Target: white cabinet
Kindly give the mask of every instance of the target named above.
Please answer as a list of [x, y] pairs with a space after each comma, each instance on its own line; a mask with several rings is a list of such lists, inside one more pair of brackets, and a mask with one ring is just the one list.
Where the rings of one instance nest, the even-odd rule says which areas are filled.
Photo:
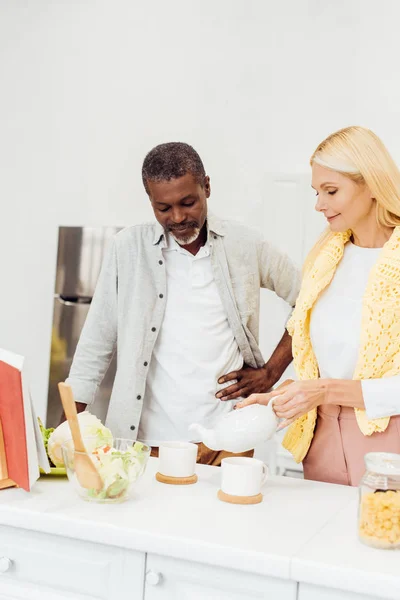
[[297, 584], [292, 581], [257, 575], [207, 565], [203, 565], [156, 555], [147, 555], [145, 593], [144, 600], [251, 600], [256, 599], [269, 600], [296, 600]]
[[111, 546], [89, 543], [74, 539], [39, 533], [11, 527], [0, 526], [0, 600], [76, 600], [119, 600], [124, 597], [133, 600], [142, 600], [145, 559], [144, 553], [134, 552]]
[[382, 600], [381, 597], [365, 595], [341, 590], [337, 590], [314, 585], [301, 583], [299, 586], [298, 600]]

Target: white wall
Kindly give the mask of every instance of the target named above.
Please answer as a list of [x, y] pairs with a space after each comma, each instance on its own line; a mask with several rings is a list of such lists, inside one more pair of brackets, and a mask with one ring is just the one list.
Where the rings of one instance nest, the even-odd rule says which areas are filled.
[[[321, 0], [146, 0], [0, 0], [0, 346], [25, 354], [29, 360], [33, 395], [40, 415], [45, 411], [57, 234], [57, 225], [106, 224], [131, 224], [152, 217], [139, 175], [143, 156], [154, 144], [179, 139], [193, 144], [202, 155], [213, 184], [212, 207], [217, 212], [255, 224], [270, 232], [272, 219], [282, 224], [278, 238], [282, 247], [294, 248], [291, 240], [296, 217], [271, 191], [271, 173], [308, 173], [307, 159], [319, 140], [338, 127], [356, 123], [369, 126], [382, 136], [395, 158], [400, 163], [399, 119], [400, 81], [398, 74], [400, 2], [394, 1]], [[303, 205], [307, 215], [312, 213], [313, 196]], [[263, 333], [264, 348], [270, 343]]]

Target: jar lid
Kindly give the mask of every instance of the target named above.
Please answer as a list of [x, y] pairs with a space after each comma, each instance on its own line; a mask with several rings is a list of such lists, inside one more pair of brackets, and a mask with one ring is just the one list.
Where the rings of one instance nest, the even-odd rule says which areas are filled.
[[400, 476], [400, 454], [393, 453], [377, 452], [372, 452], [366, 454], [364, 458], [367, 470], [371, 472], [374, 472], [385, 475]]

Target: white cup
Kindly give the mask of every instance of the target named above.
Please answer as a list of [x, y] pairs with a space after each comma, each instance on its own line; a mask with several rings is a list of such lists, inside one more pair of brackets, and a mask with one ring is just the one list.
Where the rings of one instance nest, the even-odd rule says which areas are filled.
[[198, 446], [195, 443], [177, 442], [166, 442], [159, 445], [159, 472], [163, 475], [173, 477], [189, 477], [194, 476], [198, 450]]
[[228, 495], [237, 496], [254, 496], [259, 494], [262, 486], [266, 480], [268, 475], [268, 467], [260, 460], [247, 457], [231, 457], [221, 460], [221, 490]]

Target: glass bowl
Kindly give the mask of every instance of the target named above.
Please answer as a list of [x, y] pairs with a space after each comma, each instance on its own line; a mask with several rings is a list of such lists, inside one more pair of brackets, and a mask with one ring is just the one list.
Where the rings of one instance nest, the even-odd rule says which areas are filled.
[[88, 455], [95, 466], [103, 482], [102, 490], [88, 489], [82, 487], [75, 472], [74, 463], [75, 452], [72, 439], [68, 440], [61, 446], [62, 454], [68, 478], [78, 495], [85, 500], [102, 503], [118, 503], [127, 500], [130, 496], [135, 483], [145, 472], [151, 448], [141, 442], [127, 439], [117, 438], [109, 439], [103, 438], [100, 446], [97, 437], [84, 437], [83, 441]]

